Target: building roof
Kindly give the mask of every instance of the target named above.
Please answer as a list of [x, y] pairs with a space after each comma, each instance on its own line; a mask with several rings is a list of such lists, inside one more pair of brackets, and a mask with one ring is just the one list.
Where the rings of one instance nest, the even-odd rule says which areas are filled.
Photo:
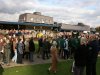
[[74, 25], [66, 24], [62, 24], [61, 29], [64, 30], [68, 30], [81, 31], [90, 31], [90, 27], [86, 25], [81, 25], [83, 26], [79, 25]]
[[54, 27], [58, 27], [52, 24], [50, 24], [38, 23], [26, 22], [12, 22], [4, 21], [0, 21], [0, 25], [28, 25], [37, 26], [41, 26]]

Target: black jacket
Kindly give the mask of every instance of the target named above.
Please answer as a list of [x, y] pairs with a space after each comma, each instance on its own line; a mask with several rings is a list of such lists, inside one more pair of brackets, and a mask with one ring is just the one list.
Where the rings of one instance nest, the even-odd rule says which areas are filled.
[[35, 45], [33, 39], [30, 39], [29, 44], [29, 50], [30, 52], [34, 52], [35, 50]]
[[43, 43], [43, 50], [45, 51], [49, 51], [51, 46], [52, 45], [48, 42], [50, 41], [45, 40]]
[[86, 45], [80, 45], [77, 50], [75, 50], [74, 58], [75, 60], [75, 66], [80, 66], [81, 67], [86, 65], [86, 60], [87, 54], [86, 56], [87, 52], [87, 48]]
[[38, 41], [39, 45], [39, 47], [43, 47], [43, 39], [41, 37]]
[[94, 63], [96, 63], [98, 54], [98, 49], [99, 49], [98, 45], [99, 45], [97, 40], [92, 40], [94, 41], [90, 41], [87, 46], [88, 47], [87, 60], [87, 64]]

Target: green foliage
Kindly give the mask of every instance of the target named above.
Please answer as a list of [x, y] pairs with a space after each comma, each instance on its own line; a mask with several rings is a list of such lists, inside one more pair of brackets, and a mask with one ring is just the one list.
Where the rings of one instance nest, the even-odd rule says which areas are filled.
[[100, 32], [100, 26], [98, 27], [96, 27], [96, 31]]

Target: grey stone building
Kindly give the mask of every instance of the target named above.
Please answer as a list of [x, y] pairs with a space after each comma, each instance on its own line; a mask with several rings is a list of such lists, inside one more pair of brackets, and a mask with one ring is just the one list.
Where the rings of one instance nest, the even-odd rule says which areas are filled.
[[19, 22], [23, 22], [34, 23], [46, 24], [56, 26], [53, 28], [51, 28], [55, 30], [55, 29], [59, 31], [59, 30], [64, 31], [90, 31], [90, 26], [86, 25], [82, 24], [84, 23], [79, 23], [76, 25], [67, 24], [54, 22], [53, 19], [53, 17], [46, 16], [41, 14], [41, 12], [36, 12], [32, 13], [25, 13], [20, 15], [19, 18]]
[[39, 23], [52, 24], [54, 23], [53, 18], [54, 17], [45, 16], [40, 13], [40, 12], [36, 12], [32, 13], [25, 13], [20, 15], [19, 18], [19, 22], [26, 22]]
[[62, 23], [60, 24], [61, 26], [61, 30], [66, 31], [90, 31], [90, 26], [79, 23], [76, 25], [66, 24]]

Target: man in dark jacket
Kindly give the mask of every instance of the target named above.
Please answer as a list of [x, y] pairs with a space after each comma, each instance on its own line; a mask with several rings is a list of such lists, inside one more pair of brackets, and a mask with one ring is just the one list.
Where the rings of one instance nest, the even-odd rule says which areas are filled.
[[35, 61], [33, 59], [33, 55], [35, 50], [35, 46], [34, 41], [32, 36], [29, 42], [29, 46], [30, 58], [30, 62], [31, 62]]
[[75, 48], [74, 46], [75, 50], [74, 48], [75, 52], [74, 54], [75, 64], [74, 75], [83, 75], [85, 66], [86, 66], [86, 60], [87, 54], [86, 56], [87, 52], [87, 49], [86, 42], [82, 41], [82, 37], [80, 38], [75, 38], [74, 42], [75, 41], [74, 45], [76, 42]]
[[80, 44], [80, 39], [76, 36], [75, 36], [71, 38], [69, 42], [69, 43], [71, 50], [71, 57], [72, 59], [75, 52], [78, 48]]
[[85, 44], [83, 44], [79, 46], [78, 49], [75, 50], [74, 58], [75, 60], [75, 64], [74, 75], [83, 75], [85, 66], [86, 66], [86, 59], [87, 49], [85, 48], [87, 48]]
[[98, 54], [99, 48], [98, 44], [99, 46], [99, 43], [97, 39], [95, 39], [91, 40], [88, 44], [88, 53], [87, 57], [86, 70], [86, 75], [96, 75], [96, 65]]
[[50, 48], [50, 44], [47, 38], [45, 40], [44, 38], [43, 45], [43, 50], [42, 59], [45, 59], [46, 56], [47, 60], [49, 58], [49, 54], [50, 50], [49, 52]]

